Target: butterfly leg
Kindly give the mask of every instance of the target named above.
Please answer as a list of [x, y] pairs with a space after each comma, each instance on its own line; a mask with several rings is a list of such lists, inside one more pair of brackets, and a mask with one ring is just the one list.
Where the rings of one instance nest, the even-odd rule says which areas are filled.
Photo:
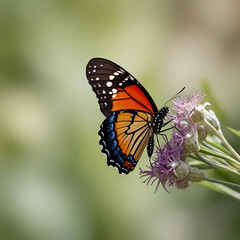
[[[165, 132], [174, 128], [176, 127], [170, 127], [166, 129], [160, 131], [160, 133], [164, 132]], [[160, 134], [160, 135], [161, 135], [162, 134]]]
[[168, 138], [166, 134], [161, 134], [161, 133], [158, 135], [162, 136], [162, 137], [167, 145], [168, 145], [169, 148], [172, 149], [170, 145], [169, 144]]
[[[169, 128], [168, 128], [165, 130], [164, 130], [160, 132], [166, 131], [172, 129], [176, 129], [182, 136], [183, 134], [182, 133], [177, 127], [173, 126]], [[173, 119], [172, 119], [168, 121], [164, 123], [163, 123], [162, 127], [163, 127], [170, 123]]]
[[172, 121], [174, 120], [172, 119], [162, 124], [162, 127], [166, 126], [168, 124]]
[[183, 136], [185, 135], [176, 127], [172, 127], [174, 128]]
[[170, 128], [165, 129], [161, 131], [160, 131], [159, 135], [162, 136], [163, 139], [170, 149], [171, 149], [171, 146], [169, 144], [168, 138], [166, 134], [162, 133], [167, 131], [174, 128], [175, 127], [168, 127]]

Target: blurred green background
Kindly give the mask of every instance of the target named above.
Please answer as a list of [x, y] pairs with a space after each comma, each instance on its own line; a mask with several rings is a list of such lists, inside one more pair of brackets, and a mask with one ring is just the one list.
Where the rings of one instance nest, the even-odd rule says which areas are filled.
[[[135, 171], [127, 176], [119, 175], [115, 169], [106, 165], [106, 157], [102, 154], [97, 133], [100, 125], [104, 118], [100, 111], [94, 94], [85, 76], [85, 66], [92, 57], [104, 57], [121, 65], [136, 77], [149, 91], [159, 108], [185, 85], [185, 94], [198, 93], [203, 87], [201, 79], [205, 78], [212, 88], [212, 94], [226, 115], [224, 123], [236, 129], [240, 128], [239, 100], [240, 76], [240, 2], [236, 0], [204, 0], [200, 1], [184, 0], [148, 0], [119, 1], [75, 0], [0, 0], [0, 182], [0, 240], [23, 240], [128, 239], [196, 240], [205, 239], [239, 239], [240, 204], [236, 200], [229, 198], [197, 185], [193, 185], [185, 191], [170, 189], [171, 195], [161, 189], [154, 195], [154, 186], [146, 187], [139, 178], [138, 166], [144, 168], [148, 160], [145, 152]], [[232, 145], [238, 146], [239, 140], [229, 134]]]

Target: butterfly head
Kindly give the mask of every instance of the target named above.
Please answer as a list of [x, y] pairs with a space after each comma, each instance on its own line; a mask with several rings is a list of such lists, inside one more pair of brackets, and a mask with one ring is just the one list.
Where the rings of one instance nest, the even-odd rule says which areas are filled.
[[169, 107], [165, 106], [161, 108], [158, 112], [160, 116], [164, 119], [167, 114], [169, 111]]

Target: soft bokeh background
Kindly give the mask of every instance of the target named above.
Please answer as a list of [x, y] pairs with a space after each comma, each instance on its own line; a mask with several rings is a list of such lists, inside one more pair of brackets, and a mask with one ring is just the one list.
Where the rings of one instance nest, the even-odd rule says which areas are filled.
[[[236, 129], [240, 128], [239, 100], [240, 74], [240, 2], [236, 0], [171, 0], [131, 0], [114, 1], [110, 0], [0, 0], [0, 7], [0, 154], [0, 240], [23, 240], [128, 239], [160, 239], [164, 240], [219, 239], [239, 239], [240, 204], [236, 201], [197, 185], [193, 185], [185, 191], [171, 189], [171, 195], [161, 189], [154, 195], [154, 187], [147, 187], [140, 182], [138, 169], [128, 176], [119, 175], [114, 168], [107, 167], [106, 160], [98, 143], [98, 128], [104, 118], [99, 109], [96, 98], [89, 85], [85, 76], [85, 66], [92, 57], [102, 57], [107, 58], [121, 65], [134, 75], [148, 90], [159, 107], [185, 85], [185, 94], [196, 93], [203, 88], [202, 79], [210, 85], [212, 94], [225, 115], [224, 123]], [[146, 152], [137, 166], [144, 168], [147, 163]], [[237, 147], [238, 139], [230, 134], [230, 142]]]

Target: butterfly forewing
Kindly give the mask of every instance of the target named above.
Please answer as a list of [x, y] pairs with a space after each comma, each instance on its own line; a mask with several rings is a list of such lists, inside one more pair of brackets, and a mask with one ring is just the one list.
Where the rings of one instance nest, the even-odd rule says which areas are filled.
[[87, 63], [86, 74], [89, 82], [98, 99], [99, 104], [102, 112], [105, 116], [110, 116], [112, 112], [127, 109], [144, 111], [153, 114], [157, 111], [157, 108], [151, 97], [141, 84], [130, 74], [125, 70], [118, 65], [108, 60], [100, 58], [94, 58]]

